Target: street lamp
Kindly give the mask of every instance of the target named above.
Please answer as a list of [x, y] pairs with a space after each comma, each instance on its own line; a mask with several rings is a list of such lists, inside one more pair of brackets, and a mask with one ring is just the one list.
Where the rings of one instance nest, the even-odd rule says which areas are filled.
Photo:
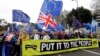
[[77, 5], [77, 9], [78, 7], [78, 1], [77, 0], [73, 0], [71, 1], [76, 1]]

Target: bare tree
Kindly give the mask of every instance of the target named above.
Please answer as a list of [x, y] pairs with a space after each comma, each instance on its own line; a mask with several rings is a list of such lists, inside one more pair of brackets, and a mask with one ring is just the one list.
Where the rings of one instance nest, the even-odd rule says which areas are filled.
[[100, 10], [100, 0], [93, 0], [91, 8], [93, 8], [95, 10]]
[[100, 15], [100, 0], [93, 0], [92, 5], [91, 3], [91, 7], [94, 11], [95, 16], [96, 15]]

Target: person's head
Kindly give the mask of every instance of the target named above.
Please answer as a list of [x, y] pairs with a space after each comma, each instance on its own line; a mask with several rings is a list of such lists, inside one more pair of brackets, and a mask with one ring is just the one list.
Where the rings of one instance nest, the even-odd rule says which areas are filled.
[[36, 29], [32, 32], [34, 32], [34, 34], [38, 34], [38, 30]]
[[19, 32], [18, 32], [20, 35], [23, 34], [24, 31], [23, 30], [19, 30]]

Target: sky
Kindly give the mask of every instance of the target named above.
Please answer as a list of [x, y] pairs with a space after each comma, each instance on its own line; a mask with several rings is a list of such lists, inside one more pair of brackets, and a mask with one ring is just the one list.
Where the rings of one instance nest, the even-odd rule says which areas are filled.
[[[13, 9], [17, 9], [21, 10], [30, 16], [31, 19], [30, 22], [35, 23], [37, 21], [41, 6], [42, 6], [43, 0], [0, 0], [0, 18], [5, 19], [7, 22], [12, 23], [12, 11]], [[74, 1], [70, 0], [62, 0], [63, 2], [63, 9], [61, 10], [65, 10], [70, 11], [74, 8], [74, 9], [77, 8], [77, 4], [75, 0]], [[78, 7], [83, 6], [83, 7], [88, 9], [91, 10], [91, 6], [90, 8], [91, 2], [93, 0], [77, 0], [78, 2]]]

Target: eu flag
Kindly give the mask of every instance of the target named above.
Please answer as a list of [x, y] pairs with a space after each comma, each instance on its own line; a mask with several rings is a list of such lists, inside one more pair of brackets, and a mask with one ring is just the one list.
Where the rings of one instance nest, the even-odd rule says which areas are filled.
[[40, 23], [42, 24], [37, 24], [35, 25], [35, 29], [36, 29], [40, 32], [42, 32], [42, 29], [44, 24]]
[[62, 9], [63, 4], [62, 0], [44, 0], [42, 7], [41, 6], [41, 11], [47, 14], [49, 13], [52, 14], [53, 18], [55, 16], [59, 16]]
[[13, 12], [13, 20], [14, 22], [18, 22], [29, 23], [30, 19], [30, 18], [27, 14], [20, 10], [15, 10], [11, 11]]
[[76, 29], [82, 27], [82, 26], [81, 22], [77, 19], [76, 18], [75, 16], [73, 20], [74, 29]]
[[57, 26], [57, 30], [59, 31], [63, 31], [64, 27], [65, 26], [61, 25], [61, 23], [58, 23]]

